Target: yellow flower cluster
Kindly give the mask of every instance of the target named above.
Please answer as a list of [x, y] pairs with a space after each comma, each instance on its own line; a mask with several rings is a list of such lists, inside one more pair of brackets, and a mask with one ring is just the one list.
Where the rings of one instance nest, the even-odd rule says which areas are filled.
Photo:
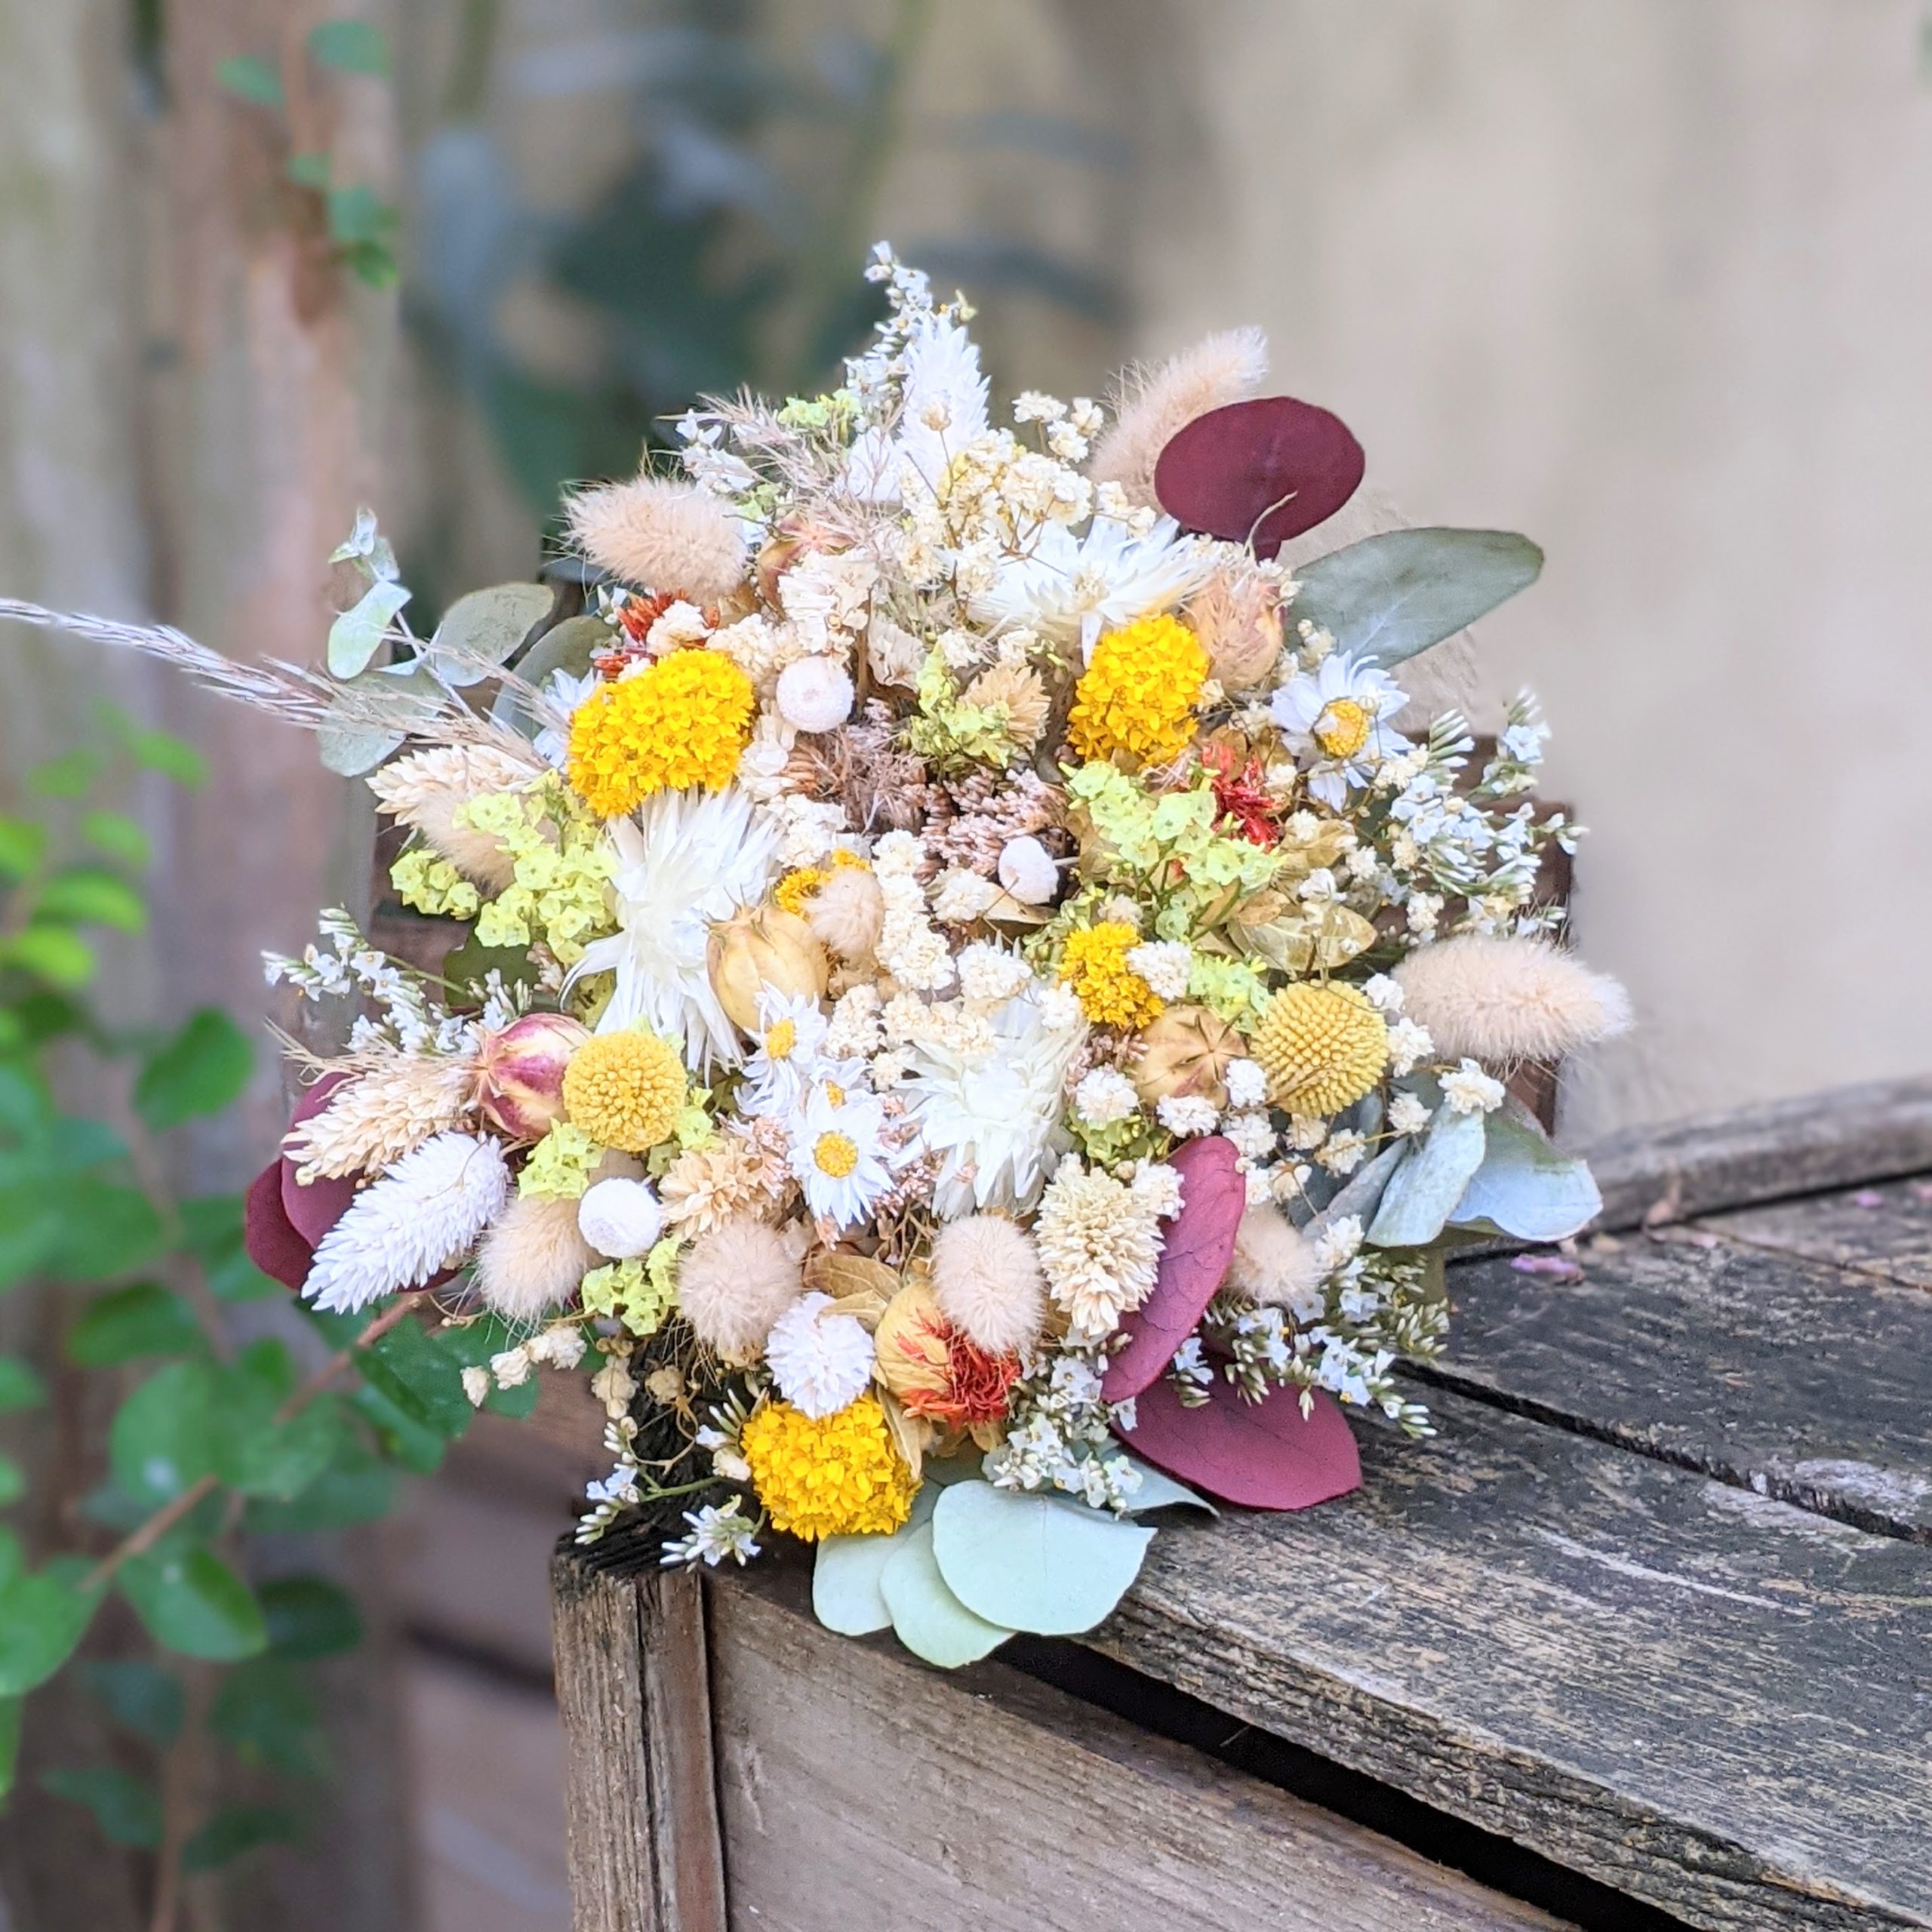
[[916, 1483], [891, 1440], [882, 1407], [868, 1395], [827, 1418], [814, 1419], [787, 1402], [774, 1400], [757, 1410], [741, 1431], [740, 1444], [758, 1494], [777, 1529], [811, 1541], [835, 1535], [891, 1533], [907, 1521]]
[[1071, 933], [1066, 940], [1057, 972], [1060, 980], [1072, 987], [1088, 1019], [1094, 1023], [1137, 1029], [1162, 1013], [1165, 1003], [1126, 962], [1126, 953], [1140, 943], [1140, 934], [1125, 921], [1106, 921]]
[[812, 895], [826, 883], [834, 871], [842, 869], [866, 869], [866, 861], [858, 855], [840, 848], [831, 854], [830, 867], [811, 866], [794, 869], [784, 875], [774, 890], [773, 898], [781, 909], [796, 917], [803, 917]]
[[1208, 656], [1192, 631], [1179, 620], [1165, 614], [1148, 617], [1103, 635], [1096, 644], [1091, 663], [1076, 685], [1069, 724], [1069, 741], [1084, 758], [1103, 760], [1122, 752], [1147, 764], [1165, 763], [1184, 750], [1195, 734], [1194, 708], [1210, 668]]
[[1249, 1043], [1253, 1057], [1267, 1074], [1269, 1100], [1294, 1113], [1313, 1117], [1327, 1117], [1361, 1098], [1378, 1084], [1388, 1058], [1388, 1031], [1381, 1015], [1360, 992], [1351, 986], [1305, 982], [1289, 986], [1276, 994], [1266, 1008]]
[[697, 786], [720, 790], [731, 781], [748, 740], [755, 705], [754, 687], [745, 672], [720, 651], [694, 649], [677, 651], [639, 675], [601, 688], [572, 714], [568, 772], [571, 785], [602, 818], [623, 817], [659, 790]]
[[667, 1043], [649, 1032], [629, 1031], [594, 1035], [573, 1054], [565, 1071], [562, 1091], [568, 1119], [604, 1147], [640, 1155], [664, 1142], [675, 1130], [687, 1099], [686, 1072], [678, 1055]]

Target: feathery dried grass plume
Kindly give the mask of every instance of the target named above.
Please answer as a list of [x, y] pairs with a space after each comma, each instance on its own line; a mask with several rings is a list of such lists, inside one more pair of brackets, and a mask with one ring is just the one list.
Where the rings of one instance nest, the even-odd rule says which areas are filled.
[[1284, 633], [1278, 586], [1251, 565], [1246, 568], [1219, 568], [1186, 606], [1186, 617], [1209, 657], [1211, 675], [1230, 691], [1260, 684], [1274, 668], [1282, 648]]
[[1462, 934], [1420, 948], [1394, 968], [1406, 1016], [1427, 1029], [1438, 1052], [1449, 1058], [1472, 1057], [1488, 1064], [1508, 1066], [1531, 1060], [1554, 1060], [1576, 1048], [1626, 1031], [1632, 1019], [1628, 995], [1617, 980], [1592, 971], [1543, 938]]
[[678, 1279], [679, 1306], [700, 1340], [730, 1358], [748, 1358], [763, 1345], [774, 1324], [804, 1290], [801, 1260], [793, 1241], [780, 1231], [760, 1221], [740, 1217], [724, 1222], [696, 1240], [681, 1262]]
[[881, 888], [869, 869], [841, 867], [832, 872], [809, 900], [804, 915], [815, 938], [841, 959], [857, 963], [872, 957], [883, 929], [884, 900]]
[[339, 1178], [381, 1172], [437, 1133], [460, 1125], [469, 1112], [475, 1086], [475, 1065], [468, 1056], [433, 1058], [398, 1054], [385, 1057], [347, 1080], [321, 1112], [295, 1124], [285, 1137], [282, 1151], [297, 1164], [297, 1180], [304, 1186], [320, 1177]]
[[485, 1305], [513, 1324], [534, 1324], [549, 1309], [562, 1304], [577, 1290], [586, 1273], [599, 1265], [602, 1258], [583, 1237], [578, 1226], [578, 1201], [574, 1198], [524, 1195], [512, 1200], [500, 1218], [485, 1232], [477, 1251], [475, 1286]]
[[1186, 424], [1212, 410], [1244, 398], [1257, 390], [1268, 372], [1268, 349], [1264, 332], [1251, 326], [1211, 335], [1151, 371], [1129, 371], [1124, 378], [1115, 420], [1097, 443], [1088, 471], [1095, 482], [1117, 482], [1136, 506], [1157, 506], [1153, 479], [1155, 464], [1165, 444]]
[[1239, 1226], [1226, 1284], [1259, 1303], [1276, 1306], [1299, 1315], [1311, 1312], [1310, 1303], [1317, 1300], [1324, 1270], [1315, 1244], [1275, 1207], [1266, 1203], [1248, 1208]]
[[371, 774], [368, 781], [380, 808], [419, 834], [432, 848], [467, 877], [492, 893], [500, 893], [513, 881], [512, 861], [500, 839], [458, 821], [459, 809], [481, 797], [517, 790], [543, 774], [546, 768], [533, 753], [521, 756], [506, 747], [480, 745], [437, 746], [399, 758]]
[[724, 501], [698, 485], [641, 475], [627, 481], [594, 488], [571, 498], [565, 506], [572, 535], [591, 561], [625, 580], [659, 592], [676, 592], [700, 604], [715, 601], [736, 587], [746, 573], [746, 549], [737, 520]]

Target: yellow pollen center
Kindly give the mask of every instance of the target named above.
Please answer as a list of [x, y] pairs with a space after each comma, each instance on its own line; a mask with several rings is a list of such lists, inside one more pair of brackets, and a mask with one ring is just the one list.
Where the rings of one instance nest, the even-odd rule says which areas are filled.
[[826, 1132], [820, 1137], [814, 1149], [814, 1160], [819, 1170], [834, 1179], [843, 1179], [852, 1174], [858, 1162], [858, 1149], [850, 1137], [836, 1132]]
[[1369, 737], [1371, 719], [1370, 712], [1356, 700], [1344, 698], [1331, 700], [1316, 720], [1312, 734], [1323, 753], [1331, 758], [1346, 759], [1362, 750]]
[[797, 1026], [794, 1020], [786, 1017], [774, 1023], [767, 1031], [764, 1039], [764, 1049], [768, 1057], [774, 1060], [788, 1059], [795, 1050], [797, 1041]]
[[845, 1104], [848, 1098], [846, 1090], [835, 1082], [827, 1081], [825, 1087], [825, 1092], [831, 1104], [835, 1107], [841, 1107]]

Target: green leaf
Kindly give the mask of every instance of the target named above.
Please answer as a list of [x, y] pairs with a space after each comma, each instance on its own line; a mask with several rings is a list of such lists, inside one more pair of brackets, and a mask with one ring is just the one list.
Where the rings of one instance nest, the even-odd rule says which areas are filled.
[[0, 1698], [0, 1802], [3, 1802], [13, 1788], [16, 1776], [23, 1703], [19, 1697]]
[[116, 1575], [119, 1588], [154, 1639], [164, 1647], [192, 1657], [219, 1662], [235, 1662], [260, 1652], [268, 1641], [265, 1620], [260, 1605], [243, 1580], [205, 1547], [152, 1553], [127, 1559]]
[[1566, 1240], [1588, 1225], [1601, 1211], [1601, 1198], [1586, 1162], [1558, 1151], [1527, 1110], [1511, 1097], [1501, 1108], [1484, 1117], [1484, 1157], [1451, 1216], [1454, 1224], [1537, 1243]]
[[0, 814], [0, 875], [14, 878], [26, 878], [41, 863], [45, 854], [47, 838], [46, 829], [34, 820]]
[[34, 1186], [0, 1188], [0, 1288], [6, 1287], [40, 1271], [61, 1238], [62, 1228], [57, 1205], [47, 1199], [43, 1189]]
[[162, 1808], [159, 1795], [151, 1786], [115, 1767], [94, 1767], [49, 1770], [41, 1776], [40, 1785], [51, 1794], [85, 1806], [104, 1835], [115, 1845], [150, 1850], [160, 1844], [162, 1832]]
[[1140, 1476], [1140, 1484], [1127, 1502], [1128, 1513], [1137, 1515], [1166, 1507], [1186, 1507], [1205, 1511], [1211, 1517], [1219, 1513], [1213, 1503], [1138, 1458], [1118, 1451], [1108, 1452], [1123, 1454], [1127, 1463]]
[[820, 1624], [839, 1633], [855, 1637], [891, 1627], [893, 1617], [881, 1589], [880, 1580], [886, 1564], [915, 1531], [930, 1521], [939, 1488], [928, 1481], [915, 1493], [908, 1523], [891, 1534], [828, 1537], [817, 1544], [813, 1577], [813, 1608]]
[[1511, 533], [1435, 527], [1395, 531], [1367, 538], [1297, 568], [1294, 614], [1331, 632], [1339, 650], [1386, 669], [1454, 635], [1535, 580], [1542, 567], [1543, 553], [1530, 540]]
[[[589, 671], [592, 653], [610, 649], [614, 638], [609, 626], [596, 617], [581, 615], [565, 620], [542, 634], [514, 666], [518, 678], [539, 688], [555, 672], [561, 671], [580, 678]], [[507, 686], [500, 691], [491, 707], [494, 721], [528, 736], [534, 736], [540, 728], [519, 688]]]
[[26, 1480], [24, 1471], [12, 1457], [0, 1453], [0, 1508], [7, 1508], [18, 1502], [26, 1492]]
[[245, 1251], [243, 1195], [235, 1194], [195, 1197], [183, 1201], [179, 1206], [188, 1246], [199, 1263], [211, 1293], [224, 1302], [235, 1303], [286, 1295], [286, 1291], [257, 1268]]
[[56, 924], [35, 924], [0, 942], [0, 965], [13, 965], [35, 976], [50, 986], [65, 990], [75, 989], [90, 983], [96, 970], [95, 955], [87, 944], [67, 928]]
[[249, 1039], [223, 1012], [211, 1007], [195, 1011], [145, 1063], [136, 1081], [134, 1096], [136, 1107], [151, 1130], [162, 1131], [189, 1119], [220, 1112], [241, 1095], [253, 1071], [254, 1051]]
[[394, 287], [399, 278], [399, 266], [393, 252], [385, 242], [377, 241], [356, 241], [340, 245], [337, 251], [339, 260], [359, 280], [371, 288], [383, 290]]
[[330, 160], [325, 153], [302, 153], [291, 156], [285, 168], [286, 177], [296, 185], [319, 192], [327, 191], [330, 179]]
[[339, 1586], [320, 1575], [299, 1574], [269, 1580], [260, 1586], [258, 1593], [266, 1616], [271, 1647], [275, 1655], [292, 1660], [309, 1660], [352, 1650], [361, 1642], [363, 1633], [361, 1616], [353, 1598]]
[[249, 1851], [267, 1844], [294, 1841], [299, 1835], [299, 1823], [291, 1813], [275, 1807], [248, 1804], [223, 1807], [183, 1844], [181, 1863], [184, 1871], [193, 1872], [215, 1869]]
[[130, 1151], [123, 1139], [104, 1122], [82, 1116], [57, 1116], [49, 1123], [42, 1149], [49, 1172], [64, 1177], [76, 1177], [92, 1168], [128, 1159]]
[[117, 1482], [128, 1496], [151, 1509], [165, 1506], [204, 1477], [214, 1473], [223, 1377], [214, 1365], [202, 1361], [173, 1362], [155, 1372], [126, 1398], [115, 1416], [109, 1432], [109, 1463]]
[[185, 1697], [180, 1680], [161, 1666], [141, 1660], [85, 1660], [77, 1667], [85, 1688], [102, 1704], [118, 1724], [163, 1749], [172, 1743], [180, 1730], [185, 1713]]
[[79, 823], [82, 835], [99, 850], [135, 869], [145, 869], [152, 860], [152, 845], [146, 832], [137, 820], [122, 813], [106, 810], [94, 810], [85, 814]]
[[468, 1424], [474, 1411], [460, 1385], [461, 1361], [415, 1321], [405, 1321], [360, 1353], [358, 1361], [364, 1378], [411, 1419], [446, 1438], [460, 1435]]
[[98, 868], [79, 866], [66, 869], [47, 881], [35, 897], [35, 918], [58, 919], [75, 924], [100, 925], [129, 933], [144, 930], [148, 912], [141, 895], [118, 875]]
[[154, 1259], [165, 1245], [165, 1230], [152, 1204], [137, 1189], [82, 1174], [43, 1189], [44, 1202], [54, 1217], [54, 1238], [38, 1264], [54, 1279], [85, 1283], [107, 1279]]
[[336, 617], [328, 635], [327, 663], [331, 675], [344, 680], [355, 678], [368, 668], [383, 641], [389, 623], [409, 601], [411, 592], [398, 582], [380, 579], [372, 583], [356, 604]]
[[386, 203], [366, 183], [357, 183], [331, 190], [326, 198], [331, 238], [346, 248], [380, 246], [398, 219], [396, 210]]
[[395, 1475], [371, 1445], [358, 1437], [352, 1447], [346, 1447], [334, 1465], [291, 1503], [257, 1499], [248, 1503], [245, 1522], [251, 1534], [277, 1535], [339, 1530], [381, 1519], [393, 1506]]
[[226, 1676], [210, 1714], [210, 1729], [227, 1740], [242, 1762], [299, 1777], [326, 1776], [329, 1764], [316, 1706], [297, 1666], [280, 1659], [263, 1655], [243, 1663]]
[[226, 1481], [245, 1495], [292, 1502], [336, 1463], [352, 1431], [340, 1398], [325, 1394], [286, 1422], [230, 1429], [218, 1467]]
[[98, 1599], [97, 1593], [84, 1593], [57, 1567], [51, 1566], [35, 1574], [14, 1573], [0, 1588], [0, 1697], [21, 1696], [51, 1676], [66, 1661], [84, 1634]]
[[217, 84], [225, 91], [251, 103], [278, 109], [283, 104], [283, 91], [279, 78], [268, 64], [254, 56], [239, 55], [222, 60], [216, 68]]
[[554, 600], [549, 587], [534, 583], [507, 583], [472, 592], [458, 598], [447, 611], [426, 646], [445, 680], [453, 686], [469, 686], [489, 676], [521, 647], [533, 628], [549, 615]]
[[1427, 1130], [1390, 1177], [1365, 1238], [1373, 1244], [1387, 1247], [1424, 1246], [1437, 1238], [1484, 1158], [1484, 1137], [1481, 1114], [1457, 1112], [1445, 1103], [1438, 1107]]
[[129, 724], [124, 734], [128, 749], [140, 766], [158, 773], [187, 789], [197, 789], [206, 781], [207, 763], [202, 754], [190, 743], [165, 731]]
[[106, 762], [105, 755], [98, 750], [75, 749], [30, 768], [26, 777], [29, 787], [42, 795], [72, 798], [84, 795], [100, 777]]
[[933, 1519], [934, 1555], [947, 1586], [964, 1605], [989, 1622], [1047, 1635], [1070, 1635], [1092, 1629], [1109, 1614], [1137, 1576], [1153, 1532], [1077, 1503], [1001, 1490], [982, 1481], [952, 1485], [940, 1497]]
[[934, 1527], [930, 1521], [908, 1532], [880, 1571], [879, 1592], [899, 1640], [921, 1659], [943, 1668], [957, 1668], [984, 1657], [1013, 1633], [1012, 1629], [980, 1618], [961, 1603], [949, 1588], [934, 1558]]
[[371, 1425], [386, 1454], [413, 1474], [426, 1476], [435, 1474], [441, 1466], [449, 1440], [441, 1431], [429, 1426], [405, 1411], [379, 1389], [366, 1383], [352, 1392], [349, 1399], [355, 1411]]
[[191, 1311], [177, 1294], [160, 1284], [148, 1281], [110, 1291], [94, 1299], [68, 1332], [63, 1349], [66, 1359], [81, 1367], [110, 1367], [154, 1355], [199, 1355], [206, 1348], [205, 1339]]
[[20, 1357], [0, 1355], [0, 1414], [38, 1406], [45, 1401], [47, 1391], [42, 1379], [30, 1364]]
[[335, 20], [321, 22], [311, 29], [307, 43], [312, 56], [321, 63], [345, 70], [380, 77], [387, 76], [389, 68], [387, 42], [380, 27], [371, 23], [352, 20]]

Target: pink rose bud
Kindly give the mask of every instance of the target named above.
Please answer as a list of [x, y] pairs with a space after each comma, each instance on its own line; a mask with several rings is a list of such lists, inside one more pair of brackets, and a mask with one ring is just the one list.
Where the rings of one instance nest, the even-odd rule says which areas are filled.
[[477, 1106], [485, 1121], [512, 1140], [532, 1143], [540, 1139], [563, 1115], [562, 1088], [565, 1070], [573, 1053], [590, 1037], [589, 1030], [577, 1021], [558, 1014], [534, 1013], [525, 1015], [501, 1031], [485, 1036], [478, 1058]]

